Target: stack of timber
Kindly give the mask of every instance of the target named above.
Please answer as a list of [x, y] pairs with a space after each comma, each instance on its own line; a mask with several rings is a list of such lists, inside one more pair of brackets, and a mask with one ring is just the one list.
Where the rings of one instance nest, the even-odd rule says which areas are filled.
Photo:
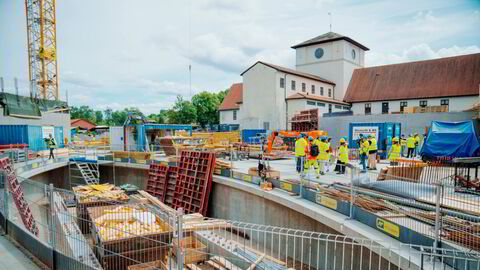
[[[232, 131], [228, 132], [194, 132], [191, 137], [196, 138], [201, 138], [206, 140], [208, 144], [229, 144], [239, 142], [241, 141], [241, 136], [240, 131]], [[183, 132], [179, 131], [175, 133], [180, 136], [189, 137], [187, 132]]]
[[151, 153], [149, 152], [139, 152], [121, 151], [112, 151], [113, 153], [113, 157], [116, 158], [129, 158], [136, 159], [147, 160], [151, 158]]
[[419, 106], [411, 107], [405, 107], [403, 112], [404, 114], [419, 113], [424, 113], [443, 112], [448, 112], [449, 110], [449, 106], [447, 105], [441, 105], [439, 106], [429, 106], [423, 107]]
[[104, 269], [116, 269], [127, 270], [128, 266], [135, 264], [155, 261], [163, 259], [166, 255], [167, 247], [166, 243], [168, 243], [172, 237], [173, 228], [153, 213], [136, 205], [109, 206], [91, 207], [87, 209], [89, 217], [93, 221], [92, 226], [92, 232], [95, 243], [97, 256]]
[[129, 199], [123, 190], [110, 184], [103, 184], [101, 185], [94, 185], [78, 186], [72, 188], [75, 194], [75, 198], [77, 202], [76, 207], [77, 217], [77, 221], [82, 233], [89, 234], [89, 225], [91, 221], [88, 216], [87, 209], [89, 207], [110, 205], [121, 204], [126, 203]]
[[291, 119], [292, 130], [294, 131], [303, 132], [307, 132], [313, 130], [318, 130], [319, 123], [319, 113], [318, 109], [312, 109], [308, 110], [305, 110], [301, 111], [293, 116]]
[[230, 162], [225, 161], [217, 159], [216, 159], [215, 163], [215, 167], [214, 174], [219, 175], [221, 175], [221, 170], [224, 169], [231, 169], [233, 168]]

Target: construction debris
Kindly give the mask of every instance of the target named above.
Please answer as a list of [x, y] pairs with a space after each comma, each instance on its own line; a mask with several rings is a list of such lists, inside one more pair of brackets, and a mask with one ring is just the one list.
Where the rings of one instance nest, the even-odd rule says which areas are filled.
[[83, 203], [94, 202], [104, 200], [117, 200], [128, 201], [128, 197], [125, 192], [125, 191], [117, 187], [112, 184], [99, 184], [95, 185], [86, 185], [74, 187], [72, 188], [76, 196], [79, 203]]

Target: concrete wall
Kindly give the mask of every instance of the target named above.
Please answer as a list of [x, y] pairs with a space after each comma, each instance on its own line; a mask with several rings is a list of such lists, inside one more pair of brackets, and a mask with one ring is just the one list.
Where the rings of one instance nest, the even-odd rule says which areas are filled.
[[335, 117], [324, 117], [319, 120], [319, 128], [328, 132], [332, 139], [333, 145], [335, 145], [341, 137], [348, 136], [349, 126], [350, 123], [359, 122], [401, 122], [402, 134], [409, 135], [407, 134], [417, 132], [423, 135], [425, 127], [430, 127], [431, 121], [435, 120], [440, 121], [458, 121], [471, 120], [475, 115], [475, 113], [465, 112], [450, 112], [448, 113], [432, 113], [410, 114], [392, 114], [370, 115], [359, 115]]
[[[427, 106], [437, 106], [441, 105], [441, 99], [449, 99], [449, 112], [456, 112], [463, 111], [470, 108], [479, 101], [479, 96], [468, 96], [466, 97], [454, 97], [422, 99], [401, 100], [395, 101], [384, 101], [389, 103], [389, 112], [400, 112], [400, 102], [407, 102], [407, 106], [411, 107], [420, 106], [419, 102], [425, 100], [427, 101]], [[371, 103], [371, 114], [382, 114], [382, 101], [377, 102], [362, 102], [352, 104], [352, 110], [354, 113], [354, 115], [365, 115], [365, 103]]]
[[100, 183], [110, 183], [114, 184], [118, 186], [128, 183], [135, 185], [141, 189], [145, 190], [147, 181], [148, 171], [147, 169], [126, 167], [115, 166], [115, 176], [114, 178], [113, 165], [109, 164], [110, 165], [103, 165], [99, 167], [100, 171]]
[[63, 126], [64, 132], [64, 137], [67, 137], [71, 142], [70, 133], [70, 113], [54, 113], [42, 112], [42, 117], [39, 119], [32, 119], [20, 118], [16, 117], [4, 116], [3, 107], [0, 106], [0, 125], [24, 125], [47, 126]]
[[[219, 112], [220, 116], [220, 124], [239, 124], [239, 118], [240, 116], [238, 108], [237, 110], [223, 110]], [[234, 119], [234, 111], [236, 111], [237, 115], [236, 114], [236, 119]]]
[[65, 167], [61, 167], [56, 169], [44, 172], [30, 177], [31, 180], [37, 181], [43, 184], [47, 184], [47, 185], [51, 183], [57, 188], [68, 189], [70, 189], [70, 185], [68, 179], [69, 175], [68, 168], [66, 165]]

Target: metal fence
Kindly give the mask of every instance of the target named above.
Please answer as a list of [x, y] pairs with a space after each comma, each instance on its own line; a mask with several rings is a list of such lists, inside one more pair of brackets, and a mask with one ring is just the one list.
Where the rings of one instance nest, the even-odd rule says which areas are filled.
[[[8, 189], [3, 191], [7, 199], [3, 201], [4, 207], [1, 213], [9, 221], [5, 227], [9, 236], [18, 242], [42, 262], [53, 269], [183, 269], [183, 265], [188, 268], [195, 269], [208, 265], [214, 268], [251, 269], [252, 265], [259, 269], [450, 269], [479, 269], [479, 258], [468, 252], [462, 252], [451, 249], [439, 249], [433, 250], [429, 247], [411, 245], [386, 243], [378, 241], [271, 226], [217, 219], [207, 219], [192, 215], [184, 215], [179, 211], [170, 211], [139, 201], [112, 201], [88, 207], [86, 213], [81, 212], [83, 205], [78, 200], [75, 206], [67, 207], [63, 199], [76, 195], [70, 191], [59, 189], [24, 179], [22, 183], [28, 205], [32, 208], [40, 233], [36, 236], [24, 230], [19, 214], [13, 205]], [[136, 220], [128, 225], [118, 223], [119, 220]], [[148, 224], [158, 227], [148, 232]], [[142, 221], [141, 228], [134, 225], [140, 220]], [[191, 266], [200, 261], [201, 265]]]

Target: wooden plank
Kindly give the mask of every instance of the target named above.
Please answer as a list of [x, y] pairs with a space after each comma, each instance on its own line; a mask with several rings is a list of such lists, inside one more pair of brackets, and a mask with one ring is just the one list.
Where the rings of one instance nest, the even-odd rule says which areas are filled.
[[210, 260], [205, 262], [214, 268], [214, 269], [219, 270], [227, 270], [227, 268], [225, 268], [218, 264]]
[[203, 270], [194, 264], [188, 264], [186, 265], [187, 267], [188, 268], [192, 270]]
[[166, 211], [166, 212], [171, 213], [175, 212], [176, 211], [172, 208], [166, 205], [153, 196], [146, 192], [142, 190], [139, 190], [138, 193], [139, 193], [146, 198], [153, 204], [154, 204]]
[[266, 254], [261, 255], [258, 259], [257, 257], [257, 260], [248, 268], [246, 269], [248, 270], [252, 270], [256, 268], [256, 265], [260, 263], [264, 258]]
[[222, 266], [228, 269], [229, 270], [240, 270], [242, 269], [238, 267], [233, 264], [229, 261], [222, 257], [216, 256], [215, 256], [210, 259]]

